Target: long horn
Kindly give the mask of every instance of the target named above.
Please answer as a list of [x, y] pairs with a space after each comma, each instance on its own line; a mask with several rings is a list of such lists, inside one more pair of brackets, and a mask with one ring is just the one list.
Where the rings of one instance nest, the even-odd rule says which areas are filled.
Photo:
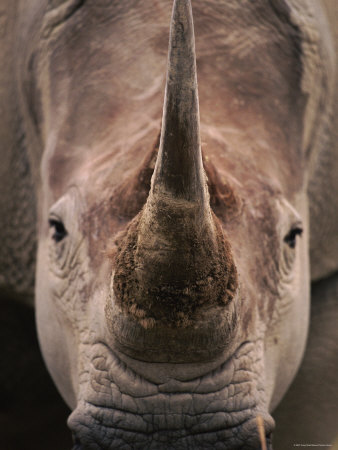
[[233, 297], [237, 285], [236, 270], [232, 259], [230, 247], [216, 218], [212, 215], [202, 160], [199, 130], [199, 113], [193, 26], [190, 0], [175, 0], [172, 13], [167, 78], [160, 148], [153, 175], [151, 189], [145, 206], [141, 212], [132, 222], [120, 242], [117, 254], [113, 286], [115, 302], [127, 316], [133, 316], [145, 329], [153, 326], [190, 327], [203, 310], [227, 305]]
[[198, 90], [197, 83], [194, 30], [191, 4], [190, 0], [175, 0], [173, 8], [170, 33], [168, 64], [160, 146], [158, 157], [154, 173], [152, 189], [154, 193], [169, 193], [175, 197], [181, 198], [191, 201], [206, 201], [206, 183], [203, 169], [200, 139]]

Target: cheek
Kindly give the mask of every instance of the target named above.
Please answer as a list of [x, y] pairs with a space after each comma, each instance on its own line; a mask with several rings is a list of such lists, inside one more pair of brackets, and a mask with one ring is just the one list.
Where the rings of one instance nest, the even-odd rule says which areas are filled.
[[75, 390], [77, 375], [77, 361], [78, 357], [77, 352], [75, 329], [65, 313], [64, 309], [55, 297], [53, 290], [53, 280], [55, 277], [51, 271], [49, 266], [48, 247], [46, 240], [39, 242], [38, 252], [36, 282], [36, 315], [39, 341], [45, 362], [54, 381], [65, 401], [72, 409], [76, 404], [76, 390]]
[[270, 409], [272, 410], [276, 407], [291, 383], [299, 367], [305, 348], [309, 323], [310, 303], [310, 289], [309, 264], [307, 238], [305, 234], [298, 243], [297, 253], [294, 264], [293, 277], [288, 285], [283, 291], [283, 298], [280, 299], [282, 306], [278, 312], [279, 317], [268, 330], [266, 337], [266, 367], [268, 391], [270, 399]]

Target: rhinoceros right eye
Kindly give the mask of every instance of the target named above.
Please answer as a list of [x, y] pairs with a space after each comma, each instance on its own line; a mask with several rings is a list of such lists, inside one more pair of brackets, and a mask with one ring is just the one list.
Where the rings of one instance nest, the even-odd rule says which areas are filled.
[[52, 219], [49, 219], [49, 225], [54, 231], [52, 237], [52, 238], [55, 242], [59, 242], [67, 236], [67, 231], [62, 221], [54, 218], [50, 218]]

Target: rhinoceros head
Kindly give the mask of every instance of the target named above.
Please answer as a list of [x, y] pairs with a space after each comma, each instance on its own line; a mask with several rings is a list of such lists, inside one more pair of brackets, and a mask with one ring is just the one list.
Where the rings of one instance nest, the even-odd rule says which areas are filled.
[[66, 2], [46, 13], [38, 55], [40, 103], [37, 108], [44, 151], [42, 159], [37, 284], [37, 318], [41, 344], [46, 362], [59, 390], [73, 410], [68, 422], [78, 449], [145, 448], [261, 448], [256, 417], [262, 417], [268, 442], [274, 425], [270, 412], [286, 391], [300, 363], [306, 339], [309, 302], [307, 197], [306, 190], [308, 157], [303, 148], [303, 120], [307, 98], [302, 93], [299, 36], [289, 22], [288, 9], [268, 2], [195, 2], [200, 100], [197, 89], [194, 35], [190, 1], [175, 0], [172, 18], [164, 107], [161, 125], [168, 5], [162, 2]]

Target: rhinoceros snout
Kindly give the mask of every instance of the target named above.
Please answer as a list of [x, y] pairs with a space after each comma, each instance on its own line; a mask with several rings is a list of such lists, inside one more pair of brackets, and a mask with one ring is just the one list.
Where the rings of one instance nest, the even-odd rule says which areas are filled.
[[198, 361], [215, 357], [225, 349], [231, 341], [236, 329], [237, 321], [236, 297], [237, 291], [237, 273], [229, 244], [218, 221], [209, 211], [203, 216], [198, 205], [182, 205], [175, 201], [161, 198], [153, 199], [151, 193], [146, 206], [132, 222], [119, 243], [106, 312], [108, 324], [115, 338], [122, 347], [122, 351], [136, 358], [141, 354], [143, 359], [179, 362]]
[[115, 300], [125, 314], [129, 315], [146, 328], [152, 328], [158, 322], [169, 327], [186, 327], [194, 324], [203, 308], [226, 307], [234, 297], [237, 286], [237, 275], [229, 244], [218, 220], [211, 211], [206, 178], [203, 166], [200, 139], [199, 113], [194, 34], [191, 14], [186, 10], [188, 4], [183, 3], [174, 9], [170, 36], [168, 68], [160, 146], [149, 195], [145, 207], [133, 221], [120, 241], [115, 263], [115, 272], [113, 286]]
[[193, 24], [191, 14], [187, 9], [189, 3], [181, 2], [174, 9], [170, 37], [168, 67], [160, 145], [148, 199], [143, 209], [133, 220], [119, 241], [114, 264], [110, 303], [107, 309], [108, 320], [120, 340], [124, 339], [133, 347], [143, 340], [156, 347], [161, 340], [167, 347], [177, 331], [185, 330], [187, 338], [199, 344], [201, 348], [218, 348], [219, 339], [214, 342], [210, 336], [220, 335], [222, 344], [235, 327], [234, 310], [231, 306], [237, 290], [237, 273], [230, 246], [220, 223], [211, 210], [206, 177], [203, 167], [200, 139], [199, 109]]
[[214, 308], [225, 308], [233, 301], [237, 287], [237, 274], [229, 244], [217, 219], [212, 216], [210, 212], [199, 211], [199, 205], [181, 205], [176, 202], [158, 197], [157, 199], [151, 198], [142, 212], [131, 224], [121, 240], [115, 262], [114, 278], [112, 287], [115, 301], [124, 313], [132, 317], [146, 328], [151, 328], [158, 323], [172, 328], [193, 326], [205, 309]]

